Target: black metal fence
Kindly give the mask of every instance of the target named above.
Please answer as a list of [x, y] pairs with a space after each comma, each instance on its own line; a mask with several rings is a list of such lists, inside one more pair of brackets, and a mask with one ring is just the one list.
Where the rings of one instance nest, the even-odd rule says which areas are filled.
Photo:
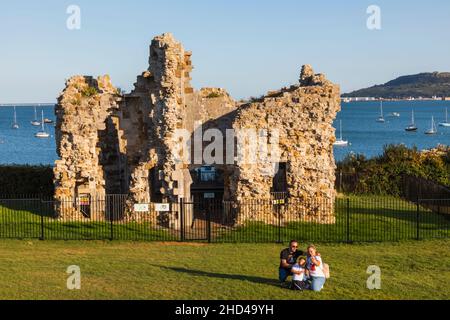
[[268, 200], [224, 201], [209, 199], [163, 204], [148, 203], [134, 204], [127, 201], [127, 195], [111, 195], [95, 198], [66, 199], [59, 201], [37, 197], [0, 197], [0, 238], [18, 239], [67, 240], [120, 240], [233, 242], [285, 242], [291, 239], [315, 242], [372, 242], [427, 239], [434, 238], [448, 238], [450, 233], [450, 199], [418, 199], [412, 201], [386, 196], [360, 196], [340, 197], [333, 201], [293, 199], [280, 194]]
[[450, 188], [432, 181], [419, 177], [408, 175], [402, 175], [402, 196], [407, 199], [413, 201], [418, 198], [421, 199], [450, 199]]

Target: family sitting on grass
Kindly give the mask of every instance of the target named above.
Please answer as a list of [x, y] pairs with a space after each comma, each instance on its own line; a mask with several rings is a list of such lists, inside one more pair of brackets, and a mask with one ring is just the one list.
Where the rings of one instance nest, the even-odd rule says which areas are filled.
[[329, 275], [329, 269], [327, 264], [323, 263], [321, 256], [314, 245], [309, 245], [306, 252], [298, 249], [298, 241], [292, 240], [289, 245], [289, 248], [284, 249], [281, 253], [280, 256], [279, 279], [282, 285], [284, 285], [288, 277], [292, 275], [292, 281], [290, 284], [290, 289], [303, 291], [306, 290], [321, 291]]

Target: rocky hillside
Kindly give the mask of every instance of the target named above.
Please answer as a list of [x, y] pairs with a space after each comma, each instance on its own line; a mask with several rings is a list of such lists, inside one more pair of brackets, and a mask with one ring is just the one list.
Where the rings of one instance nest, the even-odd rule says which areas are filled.
[[450, 97], [450, 72], [435, 72], [433, 73], [422, 73], [420, 74], [403, 76], [381, 85], [377, 85], [367, 88], [351, 92], [343, 95], [343, 97], [378, 97], [387, 98], [430, 97], [436, 96], [441, 97]]

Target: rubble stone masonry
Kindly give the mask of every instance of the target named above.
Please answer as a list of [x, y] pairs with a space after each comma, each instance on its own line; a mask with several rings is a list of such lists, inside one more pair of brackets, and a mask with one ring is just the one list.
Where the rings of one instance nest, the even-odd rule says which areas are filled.
[[[127, 94], [122, 94], [112, 85], [108, 76], [97, 78], [76, 76], [68, 80], [56, 107], [56, 139], [59, 158], [55, 165], [56, 199], [104, 196], [106, 194], [128, 194], [128, 203], [123, 216], [138, 221], [139, 215], [133, 212], [133, 203], [168, 202], [176, 203], [180, 199], [191, 200], [192, 171], [207, 163], [186, 163], [178, 161], [176, 151], [182, 142], [176, 135], [177, 129], [185, 129], [192, 138], [199, 132], [203, 134], [207, 129], [217, 129], [225, 138], [227, 130], [255, 129], [265, 131], [267, 140], [275, 140], [272, 131], [277, 128], [278, 158], [261, 164], [236, 162], [214, 164], [224, 176], [224, 200], [238, 203], [250, 199], [272, 199], [274, 191], [288, 192], [290, 199], [303, 203], [302, 208], [285, 205], [280, 209], [282, 213], [298, 219], [323, 223], [333, 223], [335, 165], [332, 151], [335, 133], [332, 123], [340, 107], [340, 89], [320, 74], [316, 75], [310, 66], [303, 66], [298, 85], [271, 92], [257, 100], [241, 103], [235, 102], [223, 88], [193, 89], [190, 83], [192, 67], [191, 55], [170, 33], [154, 37], [150, 47], [149, 68], [138, 77], [133, 90]], [[252, 220], [273, 216], [273, 212], [237, 210], [235, 222], [239, 224]], [[175, 205], [174, 210], [161, 220], [162, 224], [177, 228], [179, 216]], [[281, 167], [283, 171], [284, 190], [275, 188], [277, 172], [272, 169]], [[73, 208], [60, 213], [62, 217], [79, 214], [75, 200]], [[224, 154], [230, 152], [223, 140]], [[193, 161], [196, 150], [189, 150]], [[202, 149], [211, 142], [202, 141]], [[94, 214], [105, 215], [103, 209]], [[234, 150], [238, 158], [241, 150]]]

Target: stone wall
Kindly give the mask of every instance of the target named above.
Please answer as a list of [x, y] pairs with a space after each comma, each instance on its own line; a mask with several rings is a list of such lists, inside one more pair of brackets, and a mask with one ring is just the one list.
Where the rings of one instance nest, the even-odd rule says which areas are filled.
[[174, 139], [176, 130], [185, 127], [186, 103], [186, 96], [193, 94], [193, 89], [190, 85], [190, 74], [192, 67], [190, 58], [192, 53], [185, 51], [181, 44], [175, 40], [171, 34], [164, 34], [153, 40], [150, 49], [150, 65], [149, 70], [153, 76], [158, 88], [156, 92], [152, 93], [153, 106], [152, 117], [153, 126], [156, 134], [156, 140], [152, 142], [158, 157], [158, 168], [160, 168], [162, 178], [160, 192], [169, 201], [177, 201], [177, 196], [185, 198], [189, 198], [189, 191], [190, 183], [188, 175], [188, 169], [183, 163], [178, 163], [173, 152], [178, 141]]
[[[286, 206], [282, 209], [284, 214], [322, 223], [329, 223], [333, 221], [331, 208], [334, 201], [334, 162], [332, 148], [335, 133], [332, 123], [339, 108], [339, 87], [331, 83], [322, 75], [316, 75], [309, 66], [303, 67], [300, 78], [300, 84], [269, 93], [259, 100], [239, 105], [223, 88], [204, 88], [197, 91], [192, 88], [190, 74], [193, 68], [190, 53], [169, 33], [154, 38], [150, 46], [149, 68], [139, 76], [131, 93], [120, 96], [107, 78], [75, 77], [68, 81], [57, 106], [57, 137], [58, 153], [62, 159], [56, 162], [55, 172], [56, 198], [75, 197], [82, 193], [101, 195], [108, 193], [125, 193], [129, 194], [126, 217], [134, 219], [138, 216], [132, 212], [134, 203], [167, 202], [177, 202], [180, 198], [191, 199], [191, 171], [207, 163], [201, 158], [196, 160], [196, 147], [193, 143], [197, 132], [202, 137], [206, 130], [213, 129], [222, 134], [223, 159], [220, 164], [213, 164], [223, 173], [225, 182], [224, 193], [226, 200], [244, 201], [250, 199], [271, 199], [276, 165], [280, 163], [286, 167], [286, 190], [292, 198], [304, 203], [311, 198], [328, 203], [323, 210], [314, 205], [304, 205], [301, 216]], [[247, 128], [267, 131], [262, 137], [268, 141], [276, 141], [273, 129], [279, 130], [280, 157], [275, 161], [253, 164], [227, 162], [227, 152], [233, 151], [232, 160], [246, 149], [226, 145], [226, 131], [232, 129], [238, 130]], [[186, 131], [192, 147], [189, 151], [191, 163], [180, 162], [176, 153], [183, 142], [177, 135], [180, 128]], [[239, 224], [249, 219], [255, 220], [268, 215], [273, 216], [273, 212], [247, 212], [241, 211], [236, 220]], [[170, 226], [177, 225], [179, 218], [176, 209], [163, 219]], [[208, 148], [213, 141], [200, 141], [202, 149]]]
[[127, 165], [128, 178], [127, 191], [130, 194], [130, 203], [150, 203], [149, 171], [156, 166], [157, 158], [155, 150], [151, 148], [151, 141], [155, 140], [153, 129], [153, 124], [151, 120], [151, 114], [153, 105], [149, 92], [156, 89], [151, 73], [147, 71], [137, 78], [133, 91], [122, 99], [118, 113], [120, 129], [122, 132], [122, 139], [125, 150]]
[[[190, 199], [190, 183], [189, 166], [185, 163], [181, 163], [175, 158], [174, 150], [180, 142], [176, 138], [176, 129], [185, 129], [192, 135], [200, 124], [216, 126], [215, 121], [223, 115], [236, 109], [236, 105], [234, 101], [225, 90], [218, 88], [206, 88], [196, 91], [190, 85], [190, 73], [193, 69], [191, 61], [191, 53], [184, 50], [181, 44], [175, 40], [171, 34], [164, 34], [153, 39], [150, 49], [149, 69], [140, 76], [135, 84], [135, 89], [129, 94], [125, 96], [120, 108], [121, 127], [126, 138], [128, 163], [130, 168], [131, 176], [129, 191], [133, 201], [147, 202], [151, 200], [150, 194], [161, 194], [161, 201], [177, 201], [178, 197]], [[226, 126], [231, 127], [231, 120], [225, 124], [219, 120], [222, 129]], [[151, 190], [152, 186], [148, 184], [149, 178], [155, 180], [152, 187], [158, 190]], [[153, 175], [149, 177], [150, 170]]]
[[[333, 144], [335, 140], [335, 130], [332, 125], [337, 113], [340, 109], [340, 92], [339, 87], [326, 80], [323, 75], [315, 75], [310, 66], [304, 66], [301, 73], [299, 86], [294, 86], [271, 93], [263, 97], [259, 101], [243, 105], [239, 108], [233, 126], [236, 130], [248, 128], [265, 129], [269, 135], [276, 129], [279, 135], [279, 163], [286, 163], [286, 190], [294, 201], [308, 203], [306, 210], [308, 219], [318, 222], [325, 223], [333, 222], [333, 207], [335, 195], [334, 185], [335, 175], [335, 165], [333, 153]], [[273, 175], [267, 174], [276, 162], [253, 165], [246, 163], [236, 165], [231, 182], [231, 192], [236, 200], [240, 201], [244, 199], [269, 199], [273, 181]], [[261, 213], [249, 212], [243, 214], [238, 220], [255, 219]], [[296, 212], [286, 212], [296, 216]]]
[[[113, 112], [117, 110], [119, 97], [116, 88], [112, 85], [108, 76], [100, 77], [96, 79], [90, 77], [76, 76], [69, 79], [64, 90], [59, 98], [56, 108], [56, 138], [57, 152], [60, 159], [55, 162], [54, 172], [55, 194], [55, 199], [74, 199], [82, 195], [88, 195], [92, 197], [104, 197], [106, 190], [105, 176], [108, 175], [108, 170], [115, 170], [114, 163], [109, 163], [110, 167], [106, 168], [101, 164], [101, 160], [113, 156], [117, 156], [117, 150], [114, 146], [112, 152], [110, 148], [111, 137], [108, 133], [114, 132], [114, 122], [109, 120]], [[66, 212], [63, 214], [79, 214], [75, 205], [72, 212]], [[71, 206], [66, 206], [67, 211], [71, 211]]]

